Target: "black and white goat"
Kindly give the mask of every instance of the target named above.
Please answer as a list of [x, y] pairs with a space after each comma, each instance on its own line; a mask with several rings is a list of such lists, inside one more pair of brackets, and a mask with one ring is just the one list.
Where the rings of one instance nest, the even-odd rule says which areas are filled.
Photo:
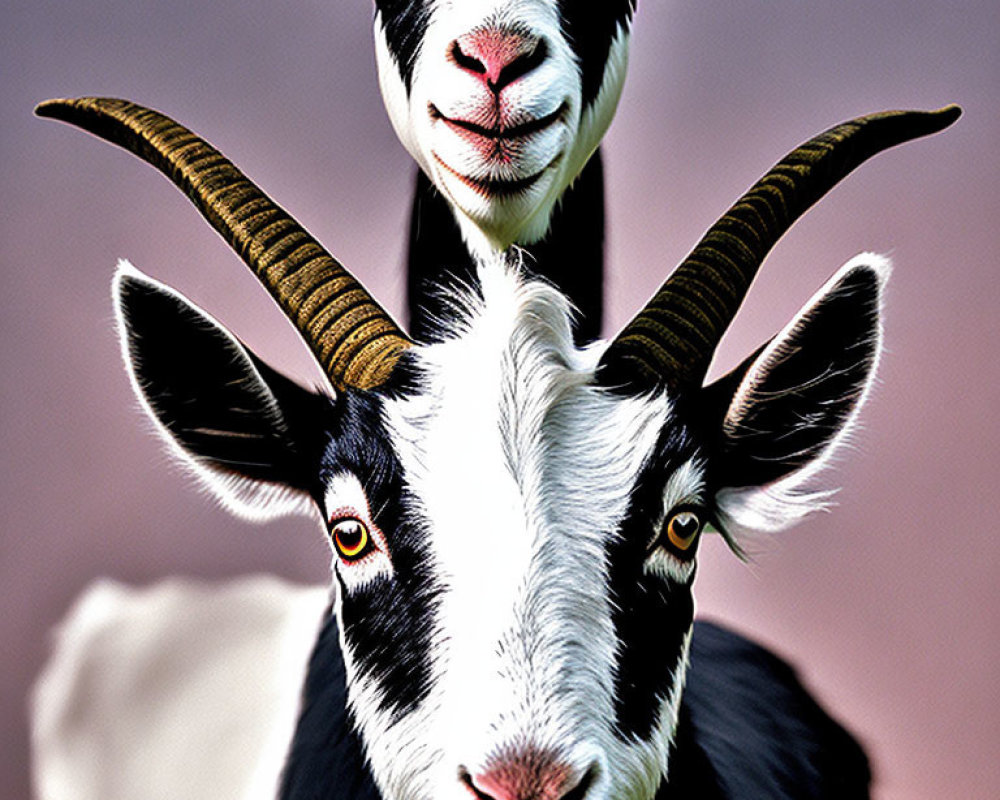
[[264, 364], [219, 323], [176, 292], [123, 263], [113, 283], [125, 361], [140, 401], [172, 449], [228, 508], [252, 518], [301, 511], [320, 518], [333, 552], [333, 599], [306, 670], [300, 714], [282, 774], [280, 797], [520, 800], [695, 797], [864, 797], [868, 765], [858, 746], [809, 699], [785, 665], [731, 633], [692, 623], [698, 541], [710, 525], [738, 551], [741, 529], [783, 529], [821, 504], [824, 497], [803, 489], [851, 424], [870, 385], [880, 346], [880, 291], [888, 269], [883, 258], [863, 254], [841, 268], [784, 329], [728, 376], [702, 387], [711, 356], [769, 248], [802, 213], [863, 160], [891, 145], [945, 128], [959, 111], [883, 113], [839, 125], [790, 153], [721, 218], [648, 304], [610, 343], [579, 350], [573, 343], [567, 299], [548, 283], [526, 279], [518, 264], [500, 258], [480, 263], [476, 287], [452, 298], [448, 334], [438, 343], [417, 346], [322, 247], [210, 146], [170, 119], [125, 101], [92, 98], [44, 103], [38, 113], [71, 122], [131, 149], [169, 175], [252, 268], [299, 329], [330, 379], [329, 394], [307, 391]]
[[463, 0], [457, 3], [428, 0], [377, 0], [375, 34], [380, 86], [395, 131], [420, 166], [411, 220], [408, 265], [411, 331], [419, 340], [431, 334], [443, 307], [433, 287], [440, 284], [443, 270], [465, 282], [475, 277], [475, 259], [516, 245], [527, 246], [531, 268], [567, 293], [579, 311], [577, 340], [588, 341], [600, 335], [603, 256], [603, 177], [599, 154], [591, 160], [615, 112], [626, 71], [629, 33], [636, 0], [604, 0], [598, 4], [559, 0]]

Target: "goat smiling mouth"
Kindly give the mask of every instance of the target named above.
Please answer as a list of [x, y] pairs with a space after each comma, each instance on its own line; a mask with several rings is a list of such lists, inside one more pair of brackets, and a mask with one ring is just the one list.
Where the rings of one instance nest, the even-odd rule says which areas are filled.
[[565, 102], [553, 112], [545, 116], [510, 126], [499, 124], [492, 127], [488, 127], [466, 120], [446, 116], [432, 103], [428, 103], [428, 110], [432, 120], [439, 120], [459, 132], [469, 133], [495, 141], [504, 140], [512, 140], [526, 137], [546, 129], [563, 117], [568, 108]]
[[451, 167], [437, 154], [433, 153], [435, 160], [443, 169], [479, 194], [488, 197], [502, 199], [515, 197], [524, 193], [547, 171], [561, 159], [561, 154], [537, 172], [523, 178], [508, 180], [493, 178], [476, 179], [462, 174]]

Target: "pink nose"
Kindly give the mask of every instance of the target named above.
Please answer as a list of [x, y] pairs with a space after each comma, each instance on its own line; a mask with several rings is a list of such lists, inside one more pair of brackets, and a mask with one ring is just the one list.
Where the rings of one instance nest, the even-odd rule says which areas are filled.
[[577, 773], [568, 765], [546, 753], [534, 750], [527, 750], [492, 763], [488, 769], [478, 775], [470, 775], [463, 770], [461, 774], [463, 780], [479, 800], [571, 800], [582, 800], [593, 777], [593, 769], [583, 773]]
[[518, 31], [490, 27], [475, 30], [456, 39], [450, 47], [450, 54], [455, 63], [461, 68], [476, 75], [480, 75], [490, 89], [498, 94], [508, 85], [539, 66], [547, 58], [547, 48], [544, 41], [538, 37]]

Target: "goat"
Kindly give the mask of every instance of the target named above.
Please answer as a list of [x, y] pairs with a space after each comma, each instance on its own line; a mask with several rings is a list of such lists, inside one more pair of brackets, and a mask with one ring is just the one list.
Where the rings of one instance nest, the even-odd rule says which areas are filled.
[[307, 669], [301, 711], [281, 780], [281, 797], [520, 800], [697, 797], [851, 797], [867, 795], [868, 765], [856, 743], [812, 702], [784, 664], [722, 628], [694, 625], [693, 583], [700, 537], [712, 527], [740, 554], [742, 530], [781, 530], [822, 505], [824, 496], [803, 489], [855, 420], [872, 380], [881, 345], [880, 296], [889, 266], [879, 255], [860, 255], [838, 270], [781, 332], [718, 382], [702, 386], [711, 356], [769, 249], [796, 219], [861, 162], [888, 147], [945, 128], [961, 113], [954, 105], [935, 112], [885, 112], [843, 123], [803, 144], [775, 166], [717, 222], [635, 318], [610, 343], [579, 349], [572, 342], [568, 302], [552, 285], [527, 278], [517, 263], [501, 258], [481, 262], [476, 287], [453, 297], [449, 334], [436, 344], [416, 345], [332, 256], [209, 144], [160, 113], [117, 99], [47, 101], [37, 112], [81, 127], [130, 149], [171, 177], [250, 266], [298, 328], [329, 378], [329, 392], [307, 391], [262, 362], [216, 320], [172, 289], [123, 262], [113, 284], [125, 363], [139, 400], [172, 450], [227, 507], [250, 518], [305, 511], [323, 523], [332, 549], [333, 596]]
[[400, 140], [420, 166], [411, 215], [408, 260], [408, 285], [411, 335], [421, 340], [435, 333], [434, 321], [445, 312], [436, 287], [444, 267], [461, 282], [475, 278], [475, 258], [518, 244], [529, 251], [532, 270], [557, 285], [577, 307], [577, 343], [593, 340], [601, 333], [604, 211], [602, 164], [596, 150], [615, 112], [624, 80], [635, 0], [605, 0], [597, 5], [559, 0], [471, 0], [447, 4], [421, 0], [380, 0], [376, 2], [375, 35], [379, 81], [386, 108]]

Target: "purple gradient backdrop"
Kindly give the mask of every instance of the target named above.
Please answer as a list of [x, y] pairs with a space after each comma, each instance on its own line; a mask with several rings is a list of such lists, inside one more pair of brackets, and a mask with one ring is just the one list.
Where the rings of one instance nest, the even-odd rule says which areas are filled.
[[[882, 800], [1000, 797], [1000, 616], [997, 605], [1000, 438], [997, 349], [1000, 92], [1000, 5], [993, 0], [685, 3], [643, 1], [638, 18], [630, 77], [607, 147], [610, 228], [609, 331], [623, 323], [726, 206], [788, 148], [839, 120], [881, 108], [963, 103], [967, 114], [951, 131], [880, 156], [827, 198], [778, 246], [720, 352], [717, 368], [725, 369], [782, 326], [839, 265], [863, 249], [892, 253], [897, 267], [888, 292], [886, 356], [855, 447], [827, 479], [842, 486], [838, 508], [760, 546], [755, 563], [743, 566], [716, 544], [707, 547], [697, 586], [701, 613], [729, 621], [797, 661], [809, 685], [870, 744]], [[266, 358], [308, 381], [316, 375], [301, 345], [247, 272], [175, 189], [134, 158], [61, 125], [31, 118], [32, 104], [51, 96], [115, 94], [163, 109], [212, 140], [339, 254], [393, 311], [401, 309], [403, 244], [412, 166], [391, 132], [377, 94], [367, 2], [348, 0], [87, 3], [7, 1], [0, 30], [2, 313], [2, 480], [0, 717], [6, 728], [0, 755], [0, 784], [8, 797], [27, 797], [26, 691], [47, 653], [48, 632], [83, 586], [101, 574], [141, 583], [175, 572], [215, 578], [269, 570], [299, 581], [323, 581], [329, 568], [326, 546], [310, 524], [294, 520], [254, 528], [229, 518], [173, 469], [135, 410], [113, 336], [108, 286], [117, 256], [176, 286], [225, 321]]]

